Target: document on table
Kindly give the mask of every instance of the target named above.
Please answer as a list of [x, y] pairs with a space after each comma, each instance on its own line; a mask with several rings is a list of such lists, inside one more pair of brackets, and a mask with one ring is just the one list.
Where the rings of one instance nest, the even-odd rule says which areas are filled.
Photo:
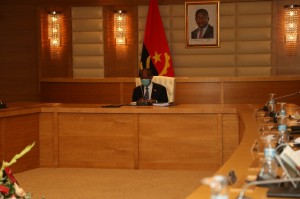
[[153, 106], [168, 107], [169, 105], [169, 103], [153, 103]]

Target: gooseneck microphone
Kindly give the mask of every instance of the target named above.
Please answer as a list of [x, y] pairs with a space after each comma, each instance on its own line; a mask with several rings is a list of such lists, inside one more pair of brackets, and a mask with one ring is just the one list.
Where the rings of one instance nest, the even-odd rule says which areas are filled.
[[296, 95], [300, 93], [300, 91], [290, 94], [282, 96], [275, 98], [273, 99], [276, 99], [274, 100], [279, 99], [292, 96]]
[[[273, 119], [275, 123], [276, 121], [276, 113], [274, 112], [272, 112], [272, 110], [269, 110], [269, 105], [274, 106], [275, 106], [276, 101], [274, 101], [278, 99], [290, 97], [295, 95], [300, 94], [300, 91], [297, 91], [297, 92], [281, 96], [274, 98], [276, 97], [271, 97], [271, 99], [266, 102], [266, 103], [261, 110], [266, 111], [271, 111], [269, 114], [269, 116], [275, 118]], [[274, 96], [276, 94], [272, 93], [270, 95]]]
[[[287, 182], [290, 182], [294, 189], [295, 188], [296, 190], [297, 186], [297, 183], [295, 183], [300, 181], [300, 179], [299, 175], [291, 174], [284, 164], [282, 159], [277, 155], [275, 155], [275, 157], [278, 163], [281, 167], [286, 176], [285, 177], [283, 180], [282, 178], [280, 179], [277, 178], [275, 179], [257, 180], [247, 183], [243, 186], [237, 198], [238, 199], [249, 199], [249, 197], [244, 197], [244, 194], [247, 188], [254, 185], [267, 185], [269, 186], [273, 184], [279, 184]], [[280, 145], [275, 149], [277, 150], [282, 146], [289, 146], [286, 144], [282, 144], [284, 145]]]
[[[244, 185], [237, 198], [238, 199], [249, 199], [249, 197], [244, 197], [244, 194], [247, 188], [254, 185], [262, 185], [273, 184], [277, 184], [287, 182], [291, 182], [291, 180], [292, 179], [273, 179], [271, 180], [254, 181], [248, 183]], [[300, 177], [298, 178], [293, 178], [292, 180], [295, 181], [300, 181]]]

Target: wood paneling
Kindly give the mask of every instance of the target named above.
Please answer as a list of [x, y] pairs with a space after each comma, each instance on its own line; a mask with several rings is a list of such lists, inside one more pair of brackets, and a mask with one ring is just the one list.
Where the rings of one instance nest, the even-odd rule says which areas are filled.
[[37, 43], [38, 39], [36, 25], [36, 8], [33, 6], [6, 6], [0, 5], [0, 22], [1, 26], [0, 35], [1, 40], [0, 51], [0, 99], [6, 102], [27, 100], [28, 101], [38, 101], [39, 97], [38, 88], [39, 84], [38, 75], [38, 70]]
[[58, 118], [53, 117], [56, 116], [52, 113], [40, 113], [39, 124], [39, 141], [41, 146], [44, 146], [40, 148], [40, 158], [39, 156], [40, 162], [40, 166], [43, 167], [49, 167], [54, 166], [52, 165], [58, 166], [58, 154], [56, 154], [54, 150], [57, 146], [55, 148], [55, 141], [54, 136], [56, 121], [54, 120]]
[[153, 114], [150, 115], [144, 114], [139, 117], [140, 123], [140, 139], [139, 143], [140, 149], [140, 156], [139, 160], [141, 169], [151, 169], [155, 168], [160, 169], [192, 169], [190, 170], [209, 169], [216, 170], [219, 166], [220, 163], [218, 157], [223, 152], [219, 150], [218, 144], [222, 144], [222, 137], [219, 137], [218, 130], [218, 125], [217, 114], [169, 114], [165, 115]]
[[196, 82], [187, 82], [185, 83], [176, 83], [176, 92], [175, 97], [176, 103], [192, 103], [190, 104], [197, 103], [204, 103], [217, 104], [221, 103], [221, 97], [220, 99], [221, 93], [221, 85], [220, 83], [200, 82], [202, 83]]
[[[236, 111], [232, 106], [206, 104], [202, 105], [194, 105], [184, 104], [172, 107], [138, 107], [126, 106], [119, 108], [103, 108], [96, 104], [31, 104], [22, 103], [15, 105], [9, 103], [9, 108], [0, 111], [0, 128], [2, 147], [1, 153], [5, 161], [9, 161], [12, 157], [34, 141], [37, 145], [12, 168], [17, 172], [39, 167], [84, 167], [137, 169], [141, 168], [156, 169], [191, 169], [196, 170], [207, 169], [216, 170], [235, 149], [239, 142], [239, 123]], [[223, 132], [231, 134], [224, 138]]]
[[[269, 93], [275, 93], [277, 98], [279, 97], [298, 92], [300, 85], [300, 77], [273, 77], [268, 78], [264, 77], [246, 78], [176, 78], [176, 90], [175, 94], [176, 104], [261, 104], [265, 104], [269, 98]], [[104, 78], [106, 79], [92, 80], [75, 80], [71, 79], [47, 80], [41, 83], [41, 91], [42, 101], [47, 102], [89, 103], [130, 103], [132, 92], [135, 87], [134, 78]], [[299, 100], [300, 94], [295, 94], [297, 95], [286, 98], [279, 99], [277, 100], [291, 103], [297, 103]]]
[[[235, 109], [231, 107], [227, 108], [219, 105], [181, 105], [169, 108], [163, 107], [138, 107], [102, 108], [94, 104], [56, 104], [53, 106], [44, 106], [41, 110], [40, 134], [41, 146], [48, 149], [41, 149], [41, 166], [60, 167], [86, 167], [109, 168], [146, 169], [181, 169], [196, 170], [207, 169], [216, 170], [223, 162], [224, 156], [222, 152], [224, 150], [227, 157], [233, 152], [239, 141], [239, 122], [233, 120], [237, 120]], [[224, 138], [223, 131], [231, 134], [230, 139]], [[222, 120], [224, 114], [226, 118]], [[50, 114], [53, 114], [53, 120]]]
[[33, 113], [31, 114], [18, 115], [2, 118], [1, 118], [3, 127], [1, 125], [2, 131], [2, 142], [1, 142], [3, 154], [3, 161], [9, 162], [15, 155], [20, 153], [25, 147], [35, 142], [35, 146], [26, 155], [21, 158], [17, 160], [17, 163], [12, 165], [12, 171], [17, 172], [25, 171], [30, 169], [39, 168], [39, 113]]
[[[52, 9], [61, 9], [66, 15], [66, 19], [69, 14], [69, 8], [73, 6], [107, 6], [108, 10], [119, 7], [126, 7], [134, 13], [137, 5], [147, 5], [150, 0], [134, 0], [130, 1], [118, 0], [106, 1], [102, 0], [98, 1], [69, 0], [61, 2], [45, 0], [39, 1], [34, 0], [24, 1], [17, 0], [13, 1], [4, 0], [0, 2], [1, 13], [0, 14], [0, 21], [2, 25], [0, 36], [3, 40], [0, 49], [0, 57], [1, 61], [0, 68], [0, 99], [6, 102], [23, 101], [39, 101], [39, 74], [46, 77], [61, 76], [65, 77], [70, 75], [71, 57], [63, 63], [58, 64], [46, 65], [51, 63], [43, 63], [41, 56], [45, 44], [40, 42], [42, 37], [46, 43], [46, 38], [40, 35], [42, 30], [46, 31], [45, 27], [41, 26], [40, 20], [45, 20], [45, 18], [40, 19], [40, 15]], [[279, 26], [282, 12], [281, 10], [283, 2], [277, 0], [273, 0], [274, 15], [273, 16], [273, 27], [272, 31], [274, 36], [272, 39], [273, 48], [272, 57], [272, 68], [277, 67], [277, 70], [272, 74], [299, 74], [298, 60], [297, 56], [293, 57], [286, 56], [282, 51], [283, 43], [281, 31]], [[191, 103], [198, 102], [204, 103], [207, 98], [213, 103], [218, 103], [224, 99], [216, 97], [215, 89], [223, 89], [216, 86], [203, 86], [212, 89], [208, 89], [208, 97], [197, 85], [196, 95], [190, 95], [185, 90], [190, 88], [190, 86], [182, 86], [178, 84], [178, 96], [177, 101], [180, 103], [187, 101]], [[135, 70], [136, 63], [131, 66], [129, 59], [127, 64], [117, 62], [108, 66], [114, 68], [112, 74], [119, 77], [121, 72], [124, 77], [126, 67], [130, 67], [130, 71]], [[170, 1], [172, 0], [159, 0], [159, 4], [181, 4], [185, 2], [181, 0]], [[228, 96], [225, 92], [223, 96], [227, 95], [231, 102], [235, 96], [232, 95], [230, 85], [225, 85]], [[240, 2], [249, 0], [222, 0], [221, 3], [232, 2]], [[258, 101], [265, 100], [265, 97], [258, 97], [252, 96], [247, 99], [255, 98]], [[120, 100], [120, 99], [114, 101], [123, 102], [131, 98], [127, 97]], [[233, 95], [242, 95], [244, 91]], [[46, 90], [41, 90], [44, 96]], [[289, 85], [293, 89], [296, 85]], [[71, 52], [68, 46], [67, 53]], [[42, 65], [47, 67], [42, 70]], [[71, 26], [67, 26], [67, 32]], [[129, 52], [133, 54], [138, 54], [131, 51]], [[261, 90], [262, 96], [265, 92]], [[133, 58], [130, 61], [139, 59]], [[281, 93], [286, 90], [280, 90]], [[120, 96], [126, 96], [126, 93]], [[51, 100], [57, 98], [48, 98]], [[132, 27], [136, 27], [134, 23]], [[50, 97], [54, 97], [55, 93]], [[120, 70], [117, 69], [120, 65]]]
[[[56, 6], [48, 6], [43, 8], [39, 8], [39, 19], [40, 23], [38, 27], [40, 27], [40, 32], [41, 34], [39, 44], [41, 46], [39, 54], [41, 60], [40, 67], [41, 71], [40, 73], [41, 77], [72, 77], [72, 57], [71, 42], [72, 38], [71, 29], [71, 16], [70, 7]], [[50, 49], [50, 45], [48, 37], [48, 13], [52, 12], [54, 11], [61, 13], [61, 27], [62, 33], [60, 50], [60, 54], [58, 58], [54, 59], [51, 58]]]
[[[224, 104], [232, 104], [236, 103], [243, 104], [257, 104], [258, 102], [262, 103], [266, 103], [269, 98], [269, 93], [276, 93], [275, 98], [298, 92], [300, 87], [300, 81], [295, 82], [293, 81], [272, 81], [264, 82], [259, 81], [255, 82], [230, 82], [224, 83]], [[294, 103], [298, 103], [299, 101], [300, 94], [286, 98], [278, 99], [277, 101]]]
[[[223, 114], [222, 117], [222, 144], [223, 142], [222, 150], [221, 150], [223, 154], [222, 157], [223, 158], [222, 161], [224, 163], [231, 157], [232, 153], [238, 146], [240, 142], [241, 137], [239, 136], [234, 135], [232, 132], [236, 132], [239, 127], [241, 121], [237, 114]], [[241, 128], [239, 132], [242, 133], [243, 131]]]
[[59, 143], [58, 147], [59, 151], [59, 167], [89, 167], [114, 168], [121, 168], [134, 169], [134, 129], [133, 114], [89, 114], [59, 113], [58, 120], [59, 118], [59, 126], [58, 130], [59, 134]]
[[[137, 75], [138, 68], [133, 66], [137, 66], [137, 51], [138, 46], [137, 42], [137, 33], [138, 35], [137, 26], [137, 20], [136, 22], [137, 14], [137, 6], [124, 6], [120, 5], [118, 6], [107, 6], [103, 8], [104, 20], [104, 25], [105, 35], [104, 33], [105, 41], [105, 77], [133, 77]], [[126, 12], [127, 18], [127, 36], [126, 45], [119, 45], [119, 46], [115, 44], [114, 31], [114, 20], [113, 15], [116, 10], [122, 10]]]
[[[144, 5], [144, 4], [148, 5], [149, 4], [149, 0], [113, 0], [109, 1], [105, 0], [88, 0], [90, 1], [82, 0], [66, 0], [62, 2], [50, 0], [29, 0], [25, 2], [22, 0], [8, 1], [10, 0], [2, 0], [0, 4], [7, 5], [26, 5], [51, 4], [55, 4], [60, 3], [58, 4], [65, 5], [72, 4], [78, 6], [82, 6], [97, 5], [101, 4], [102, 5], [119, 5], [117, 4], [124, 5], [135, 5], [139, 4]], [[160, 4], [169, 4], [171, 3], [176, 4], [183, 3], [186, 1], [184, 0], [158, 0], [159, 5]], [[221, 0], [221, 2], [238, 2], [259, 1], [261, 0]], [[191, 2], [196, 1], [194, 2], [208, 1], [206, 0], [190, 0]]]
[[132, 94], [135, 87], [135, 83], [125, 83], [121, 84], [121, 95], [122, 97], [120, 103], [127, 103], [132, 101]]
[[74, 103], [82, 103], [83, 96], [86, 103], [120, 103], [120, 83], [101, 83], [103, 84], [95, 83], [88, 83], [88, 84], [77, 82], [79, 83], [46, 83], [41, 85], [41, 90], [46, 91], [41, 93], [41, 100], [45, 102], [51, 102]]

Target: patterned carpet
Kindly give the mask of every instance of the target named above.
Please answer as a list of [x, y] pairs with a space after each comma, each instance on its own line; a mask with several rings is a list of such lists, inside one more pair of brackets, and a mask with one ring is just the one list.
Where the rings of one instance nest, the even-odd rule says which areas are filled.
[[40, 168], [36, 169], [14, 174], [20, 185], [25, 191], [32, 193], [33, 199], [61, 199], [90, 199], [94, 198], [101, 199], [183, 199], [200, 185], [200, 180], [204, 177], [211, 176], [213, 172], [195, 171], [161, 170], [143, 170], [109, 169], [101, 169], [67, 168]]

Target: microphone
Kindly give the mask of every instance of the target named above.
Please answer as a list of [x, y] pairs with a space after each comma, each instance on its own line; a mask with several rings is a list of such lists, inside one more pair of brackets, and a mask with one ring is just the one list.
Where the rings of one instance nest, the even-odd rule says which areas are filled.
[[289, 94], [275, 98], [274, 97], [275, 100], [278, 99], [284, 98], [296, 95], [300, 93], [300, 91], [296, 92], [291, 94]]
[[275, 179], [269, 180], [257, 181], [253, 181], [248, 183], [244, 185], [237, 198], [238, 199], [249, 199], [248, 197], [244, 197], [244, 194], [247, 188], [254, 185], [262, 185], [273, 184], [277, 184], [287, 182], [291, 182], [291, 180], [296, 181], [300, 181], [300, 177], [296, 178], [290, 179]]
[[272, 95], [270, 100], [268, 100], [266, 104], [263, 108], [263, 110], [268, 111], [268, 104], [271, 100], [275, 100], [283, 98], [290, 97], [295, 95], [300, 94], [300, 91], [297, 91], [297, 92], [285, 95], [278, 97], [275, 98], [274, 95], [276, 94], [272, 93], [269, 95]]
[[[275, 157], [278, 162], [278, 163], [282, 168], [286, 176], [286, 178], [284, 179], [275, 179], [257, 180], [253, 181], [248, 183], [243, 186], [237, 198], [238, 199], [249, 199], [248, 197], [244, 197], [244, 194], [247, 188], [254, 185], [267, 185], [283, 183], [288, 182], [292, 183], [293, 187], [296, 188], [297, 188], [297, 184], [294, 182], [299, 182], [300, 180], [300, 178], [298, 174], [294, 174], [292, 178], [291, 174], [286, 167], [280, 157], [276, 154]], [[279, 146], [278, 145], [277, 150], [282, 146], [287, 146], [287, 144], [283, 144]]]
[[0, 100], [0, 109], [8, 108], [7, 107], [7, 105]]

